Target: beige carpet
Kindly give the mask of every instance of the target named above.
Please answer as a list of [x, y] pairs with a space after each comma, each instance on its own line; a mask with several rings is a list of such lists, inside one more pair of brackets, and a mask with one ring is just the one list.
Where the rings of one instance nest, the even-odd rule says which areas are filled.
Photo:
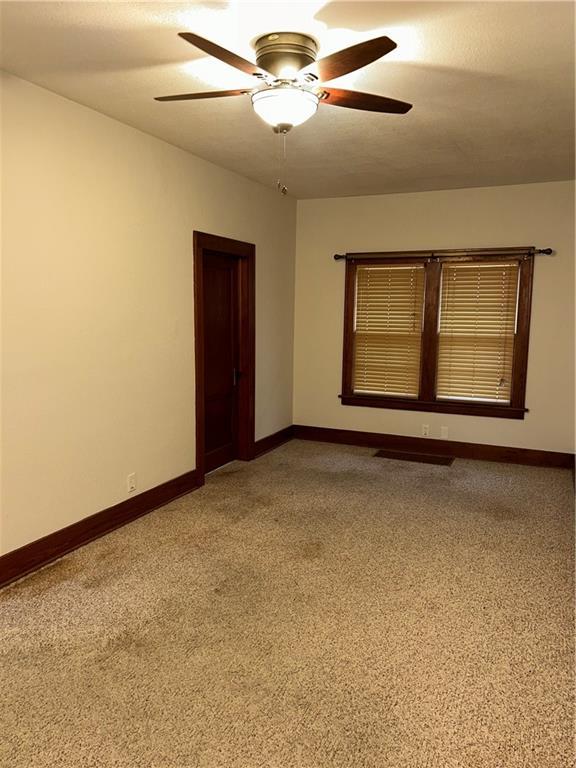
[[372, 458], [370, 450], [294, 441], [250, 464], [233, 463], [211, 476], [206, 487], [93, 543], [0, 593], [1, 768], [440, 768], [562, 768], [572, 766], [572, 487], [570, 471], [457, 460], [451, 468]]

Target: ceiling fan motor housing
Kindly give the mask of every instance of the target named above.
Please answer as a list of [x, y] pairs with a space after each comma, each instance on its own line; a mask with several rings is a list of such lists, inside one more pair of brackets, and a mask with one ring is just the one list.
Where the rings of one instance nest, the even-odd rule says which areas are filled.
[[254, 44], [257, 65], [278, 78], [285, 78], [290, 71], [294, 75], [301, 69], [316, 61], [318, 46], [313, 38], [305, 34], [290, 32], [278, 32], [267, 34], [257, 39]]

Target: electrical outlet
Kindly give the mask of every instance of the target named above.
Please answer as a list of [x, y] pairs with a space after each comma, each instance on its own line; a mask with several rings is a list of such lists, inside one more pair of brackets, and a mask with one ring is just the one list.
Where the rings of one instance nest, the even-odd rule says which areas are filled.
[[448, 439], [449, 433], [448, 426], [441, 426], [440, 431], [440, 433], [441, 439]]
[[135, 491], [137, 487], [136, 474], [137, 473], [132, 473], [127, 476], [127, 487], [128, 493], [131, 493]]
[[428, 424], [422, 424], [422, 436], [427, 437], [428, 437], [430, 433], [429, 431], [430, 429]]

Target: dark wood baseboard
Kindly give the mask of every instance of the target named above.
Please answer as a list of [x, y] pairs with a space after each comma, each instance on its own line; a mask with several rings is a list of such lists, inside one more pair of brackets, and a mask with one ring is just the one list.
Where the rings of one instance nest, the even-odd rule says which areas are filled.
[[[203, 478], [197, 470], [193, 470], [44, 537], [0, 557], [0, 588], [61, 557], [65, 554], [130, 522], [167, 503], [200, 487], [203, 483]], [[574, 454], [443, 440], [299, 425], [292, 425], [255, 442], [254, 456], [258, 457], [293, 439], [298, 439], [400, 451], [417, 451], [428, 454], [492, 461], [574, 469]]]
[[462, 458], [563, 468], [574, 468], [574, 454], [557, 452], [444, 440], [348, 430], [299, 425], [293, 425], [293, 437], [299, 439], [382, 449], [413, 451], [430, 454], [448, 455]]
[[5, 585], [59, 558], [65, 554], [128, 523], [181, 496], [194, 490], [202, 485], [199, 473], [193, 470], [115, 505], [92, 515], [0, 557], [0, 587]]
[[254, 457], [256, 458], [274, 449], [287, 442], [293, 438], [293, 427], [292, 425], [255, 442], [254, 451]]

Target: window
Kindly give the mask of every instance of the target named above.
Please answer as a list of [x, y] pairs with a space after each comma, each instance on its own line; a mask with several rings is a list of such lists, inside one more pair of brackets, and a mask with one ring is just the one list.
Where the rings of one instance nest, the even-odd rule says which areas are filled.
[[518, 262], [489, 264], [442, 264], [438, 339], [438, 365], [436, 394], [439, 399], [510, 403], [513, 355], [515, 333], [518, 278]]
[[525, 388], [534, 248], [512, 248], [485, 251], [372, 254], [352, 254], [347, 256], [342, 404], [346, 405], [438, 411], [523, 419], [525, 411]]
[[372, 265], [359, 266], [356, 272], [356, 312], [354, 336], [354, 392], [417, 397], [419, 388], [424, 286], [424, 264], [406, 265]]

